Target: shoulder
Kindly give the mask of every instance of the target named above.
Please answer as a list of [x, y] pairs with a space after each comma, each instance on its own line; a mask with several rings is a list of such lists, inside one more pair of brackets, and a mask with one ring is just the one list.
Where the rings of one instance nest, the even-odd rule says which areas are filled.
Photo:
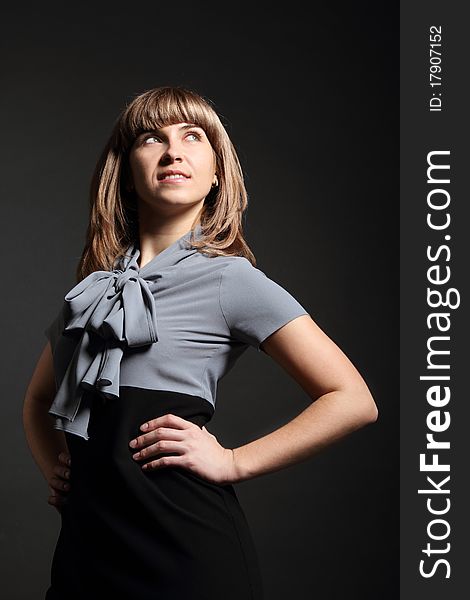
[[266, 277], [263, 271], [254, 266], [247, 258], [239, 256], [232, 256], [228, 257], [222, 257], [221, 265], [222, 267], [222, 274], [225, 280], [230, 280], [242, 277], [244, 278], [257, 277], [261, 276]]
[[247, 258], [240, 256], [226, 256], [222, 255], [216, 256], [209, 256], [199, 253], [190, 267], [197, 265], [200, 269], [218, 274], [224, 281], [236, 279], [240, 277], [248, 277], [254, 274], [262, 274], [262, 272], [255, 268]]
[[239, 256], [219, 256], [206, 258], [206, 266], [212, 273], [216, 273], [219, 289], [219, 297], [222, 309], [227, 311], [236, 306], [249, 313], [250, 306], [264, 307], [268, 310], [272, 309], [274, 305], [283, 305], [291, 303], [294, 299], [285, 287], [270, 277], [262, 270], [251, 263], [247, 258]]
[[258, 291], [259, 293], [263, 293], [269, 288], [273, 286], [280, 287], [279, 284], [269, 277], [264, 271], [259, 268], [254, 266], [246, 257], [228, 257], [224, 264], [221, 277], [221, 287], [235, 291], [239, 294], [244, 292], [247, 293]]
[[298, 308], [299, 304], [286, 288], [271, 278], [263, 271], [255, 266], [247, 259], [243, 257], [230, 257], [230, 260], [226, 261], [221, 272], [220, 283], [220, 299], [223, 310], [230, 311], [236, 308], [246, 314], [254, 311], [258, 313], [262, 310], [269, 312], [276, 310], [282, 310], [286, 307], [293, 307]]
[[269, 335], [294, 318], [308, 313], [305, 307], [284, 287], [266, 275], [263, 271], [256, 267], [247, 259], [243, 257], [233, 257], [225, 266], [221, 273], [219, 300], [222, 313], [233, 336], [259, 349], [262, 341]]

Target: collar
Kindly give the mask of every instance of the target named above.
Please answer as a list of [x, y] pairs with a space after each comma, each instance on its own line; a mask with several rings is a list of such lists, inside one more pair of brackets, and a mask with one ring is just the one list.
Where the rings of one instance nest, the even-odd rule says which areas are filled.
[[[138, 260], [140, 256], [140, 248], [139, 241], [130, 244], [123, 256], [115, 262], [115, 268], [123, 270], [132, 269], [138, 272], [140, 276], [150, 278], [164, 268], [175, 265], [182, 260], [198, 251], [192, 247], [190, 243], [191, 234], [193, 230], [190, 230], [162, 251], [155, 256], [140, 269], [138, 265]], [[194, 236], [197, 240], [202, 234], [202, 226], [198, 223], [194, 229]]]

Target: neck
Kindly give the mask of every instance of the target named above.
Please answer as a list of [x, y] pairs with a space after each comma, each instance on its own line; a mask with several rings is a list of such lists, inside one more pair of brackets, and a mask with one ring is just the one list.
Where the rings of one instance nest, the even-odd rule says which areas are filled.
[[139, 246], [140, 250], [139, 263], [139, 268], [141, 268], [148, 262], [196, 226], [199, 222], [199, 215], [192, 212], [183, 216], [179, 215], [172, 218], [164, 218], [159, 215], [151, 214], [141, 214], [149, 211], [139, 211]]

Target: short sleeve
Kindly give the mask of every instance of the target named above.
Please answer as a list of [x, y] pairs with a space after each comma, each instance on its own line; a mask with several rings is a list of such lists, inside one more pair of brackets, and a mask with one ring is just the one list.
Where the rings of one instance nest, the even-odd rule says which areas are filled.
[[245, 257], [238, 257], [222, 271], [220, 286], [220, 304], [223, 315], [233, 337], [250, 345], [260, 351], [260, 344], [270, 335], [296, 317], [309, 314], [307, 310], [283, 287], [271, 279], [262, 271], [255, 267]]

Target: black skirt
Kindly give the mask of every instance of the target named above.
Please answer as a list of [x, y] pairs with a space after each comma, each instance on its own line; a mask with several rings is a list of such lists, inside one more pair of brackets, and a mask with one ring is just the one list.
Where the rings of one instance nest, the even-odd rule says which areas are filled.
[[127, 600], [157, 600], [170, 597], [176, 600], [262, 600], [263, 594], [258, 559], [247, 521], [232, 485], [213, 484], [182, 467], [167, 466], [144, 472], [140, 466], [154, 457], [136, 461], [131, 456], [136, 451], [129, 447], [129, 441], [143, 433], [139, 428], [145, 421], [167, 413], [173, 413], [202, 427], [211, 419], [215, 408], [208, 401], [196, 396], [174, 392], [121, 386], [119, 399], [108, 401], [91, 392], [92, 409], [89, 427], [89, 441], [69, 433], [65, 433], [71, 457], [71, 488], [61, 514], [61, 528], [52, 560], [51, 583], [44, 600], [90, 600], [108, 598]]

